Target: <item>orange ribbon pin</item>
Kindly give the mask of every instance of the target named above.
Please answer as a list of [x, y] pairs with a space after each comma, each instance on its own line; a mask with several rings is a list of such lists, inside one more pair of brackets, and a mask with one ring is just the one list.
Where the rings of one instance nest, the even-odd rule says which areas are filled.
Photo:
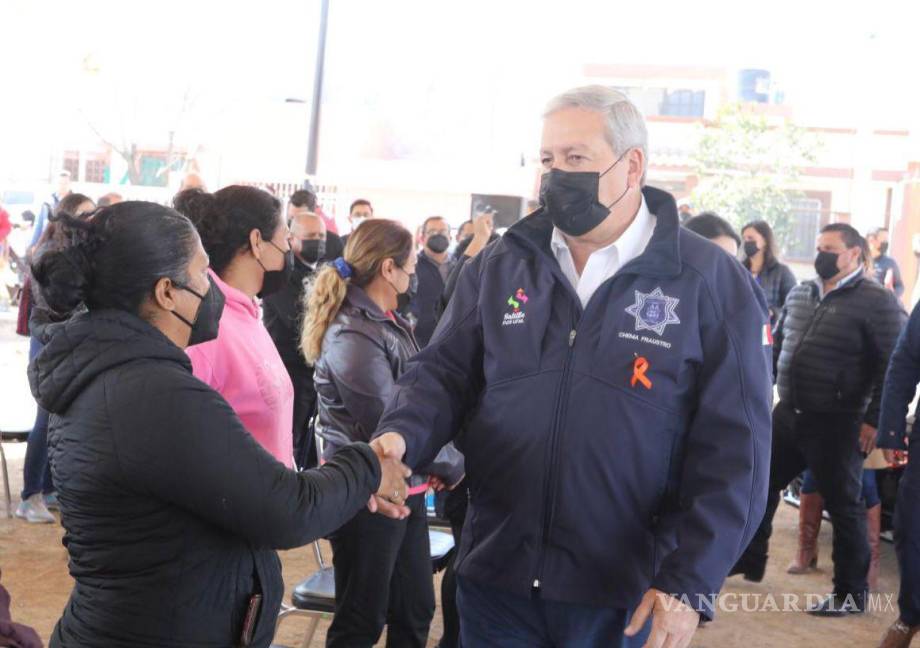
[[645, 375], [649, 367], [649, 362], [643, 357], [637, 356], [633, 365], [633, 375], [630, 382], [632, 387], [635, 387], [637, 382], [642, 384], [646, 389], [650, 390], [652, 387], [652, 383], [649, 378]]

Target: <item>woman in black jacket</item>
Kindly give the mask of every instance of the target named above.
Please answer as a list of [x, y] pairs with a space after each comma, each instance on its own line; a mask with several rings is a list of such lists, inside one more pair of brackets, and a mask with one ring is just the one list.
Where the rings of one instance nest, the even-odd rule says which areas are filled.
[[766, 221], [760, 220], [746, 224], [742, 229], [744, 258], [742, 262], [763, 290], [770, 310], [771, 325], [775, 326], [786, 300], [787, 295], [796, 284], [796, 279], [789, 267], [779, 262], [776, 255], [777, 248], [772, 229]]
[[[318, 396], [318, 432], [325, 441], [324, 460], [333, 461], [348, 443], [369, 440], [404, 368], [418, 348], [408, 324], [396, 311], [408, 294], [417, 262], [411, 233], [396, 222], [375, 218], [362, 223], [349, 237], [344, 256], [319, 272], [309, 292], [302, 344], [306, 359], [315, 365], [314, 378]], [[406, 648], [425, 645], [435, 607], [424, 496], [427, 486], [426, 479], [417, 475], [410, 480], [409, 517], [404, 520], [387, 519], [362, 511], [330, 538], [334, 552], [336, 613], [327, 635], [327, 646], [373, 646], [388, 623], [387, 646]], [[462, 466], [455, 464], [430, 468], [444, 484], [456, 485], [463, 477]]]
[[378, 490], [401, 502], [405, 489], [404, 468], [363, 444], [348, 445], [322, 469], [298, 473], [288, 470], [258, 445], [220, 395], [194, 377], [184, 347], [216, 336], [223, 298], [207, 277], [208, 258], [190, 221], [173, 210], [151, 203], [126, 202], [102, 209], [87, 222], [61, 219], [71, 234], [59, 248], [44, 253], [33, 268], [33, 276], [45, 302], [58, 318], [83, 303], [88, 310], [50, 328], [48, 344], [28, 369], [33, 395], [52, 415], [49, 433], [52, 474], [58, 489], [74, 591], [51, 639], [51, 646], [269, 646], [283, 591], [280, 563], [274, 549], [300, 546], [335, 529], [365, 506]]

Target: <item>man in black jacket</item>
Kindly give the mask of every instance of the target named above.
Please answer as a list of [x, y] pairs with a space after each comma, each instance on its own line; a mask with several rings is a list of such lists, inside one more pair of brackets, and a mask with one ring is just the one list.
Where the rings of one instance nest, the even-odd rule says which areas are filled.
[[757, 533], [732, 573], [743, 573], [748, 580], [762, 580], [774, 515], [778, 506], [781, 489], [806, 468], [811, 468], [833, 523], [834, 593], [808, 612], [822, 617], [864, 612], [869, 560], [865, 508], [861, 493], [862, 460], [874, 448], [885, 370], [905, 316], [894, 294], [865, 276], [866, 243], [851, 225], [837, 223], [821, 229], [815, 268], [820, 278], [800, 284], [789, 293], [774, 335], [774, 357], [777, 367], [779, 402], [774, 410], [772, 458], [767, 511]]
[[432, 216], [425, 220], [422, 227], [422, 240], [424, 248], [418, 256], [418, 263], [416, 271], [418, 278], [418, 291], [411, 304], [411, 311], [417, 321], [414, 333], [419, 346], [423, 348], [427, 345], [437, 323], [436, 311], [440, 300], [445, 289], [445, 285], [453, 267], [448, 250], [450, 243], [450, 226], [444, 218], [439, 216]]
[[286, 285], [276, 293], [265, 297], [263, 301], [263, 321], [282, 359], [293, 384], [295, 394], [293, 424], [294, 456], [298, 468], [308, 468], [317, 466], [317, 460], [312, 432], [308, 423], [316, 411], [316, 394], [313, 381], [313, 368], [307, 364], [300, 350], [300, 342], [305, 284], [310, 280], [319, 262], [324, 259], [327, 233], [322, 219], [314, 213], [300, 210], [293, 211], [290, 225], [293, 241], [292, 248], [295, 252], [294, 268]]

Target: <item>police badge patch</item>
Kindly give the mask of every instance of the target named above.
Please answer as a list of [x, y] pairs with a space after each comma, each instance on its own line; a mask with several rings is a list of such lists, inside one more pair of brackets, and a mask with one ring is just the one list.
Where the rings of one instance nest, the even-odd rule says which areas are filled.
[[655, 332], [659, 336], [663, 335], [667, 325], [681, 323], [675, 311], [680, 299], [669, 297], [664, 294], [659, 287], [650, 293], [643, 293], [635, 290], [636, 303], [625, 309], [627, 313], [635, 317], [635, 332], [646, 330]]

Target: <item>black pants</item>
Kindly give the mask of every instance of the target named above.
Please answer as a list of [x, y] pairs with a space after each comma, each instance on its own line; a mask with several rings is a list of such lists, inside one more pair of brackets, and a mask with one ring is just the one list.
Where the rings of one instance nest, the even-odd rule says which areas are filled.
[[469, 495], [465, 478], [455, 489], [446, 494], [444, 509], [444, 515], [450, 523], [455, 545], [455, 549], [444, 572], [441, 588], [441, 602], [443, 622], [443, 635], [437, 648], [460, 648], [460, 621], [456, 603], [457, 591], [457, 582], [455, 570], [455, 562], [462, 536], [463, 526], [467, 512]]
[[316, 412], [317, 397], [313, 382], [300, 377], [293, 382], [295, 390], [293, 417], [293, 446], [295, 465], [302, 470], [313, 468], [318, 465], [312, 420]]
[[331, 537], [335, 572], [336, 612], [327, 635], [326, 646], [371, 647], [378, 641], [385, 624], [387, 628], [387, 646], [394, 648], [425, 647], [435, 608], [435, 601], [424, 495], [414, 495], [407, 501], [412, 513], [408, 519], [399, 521], [363, 510]]
[[782, 401], [774, 408], [771, 470], [766, 514], [741, 561], [742, 565], [753, 566], [766, 564], [769, 539], [772, 532], [772, 521], [779, 504], [781, 491], [806, 468], [810, 468], [817, 482], [818, 490], [824, 497], [825, 507], [830, 515], [833, 527], [834, 592], [844, 595], [864, 593], [867, 588], [867, 574], [870, 558], [867, 538], [865, 505], [862, 499], [861, 477], [863, 461], [858, 442], [861, 419], [858, 415], [798, 412]]

